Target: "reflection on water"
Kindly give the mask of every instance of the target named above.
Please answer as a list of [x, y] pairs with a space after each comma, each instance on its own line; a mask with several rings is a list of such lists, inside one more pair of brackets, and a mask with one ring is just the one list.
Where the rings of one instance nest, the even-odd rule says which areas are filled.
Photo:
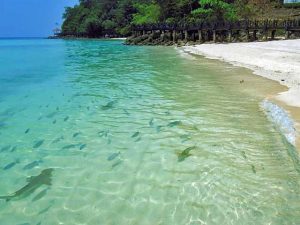
[[[1, 83], [0, 102], [0, 183], [0, 221], [4, 224], [202, 224], [296, 224], [300, 219], [300, 175], [297, 169], [299, 165], [295, 151], [268, 120], [260, 108], [260, 103], [265, 94], [277, 90], [277, 85], [260, 78], [249, 76], [246, 71], [204, 59], [195, 60], [182, 58], [173, 48], [124, 46], [118, 41], [7, 40], [0, 40], [0, 79]], [[14, 201], [5, 201], [15, 197]]]

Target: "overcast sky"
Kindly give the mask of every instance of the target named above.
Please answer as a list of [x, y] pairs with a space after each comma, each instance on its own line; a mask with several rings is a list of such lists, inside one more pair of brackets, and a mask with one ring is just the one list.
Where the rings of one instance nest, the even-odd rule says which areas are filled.
[[53, 29], [56, 27], [56, 23], [59, 23], [60, 26], [62, 22], [62, 15], [66, 6], [72, 6], [76, 4], [79, 0], [0, 0], [0, 37], [46, 37], [52, 34]]

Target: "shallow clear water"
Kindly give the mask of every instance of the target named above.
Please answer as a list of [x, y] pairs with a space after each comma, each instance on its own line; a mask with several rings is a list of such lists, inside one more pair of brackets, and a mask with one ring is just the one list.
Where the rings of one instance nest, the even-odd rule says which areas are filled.
[[[0, 197], [0, 224], [10, 225], [19, 224], [175, 224], [300, 224], [300, 172], [298, 159], [294, 149], [268, 120], [259, 106], [266, 94], [278, 88], [274, 83], [250, 75], [247, 71], [209, 60], [184, 57], [173, 48], [124, 46], [118, 41], [84, 41], [36, 40], [0, 40]], [[49, 173], [40, 173], [50, 168], [54, 169]], [[245, 83], [240, 84], [240, 79], [244, 79]]]

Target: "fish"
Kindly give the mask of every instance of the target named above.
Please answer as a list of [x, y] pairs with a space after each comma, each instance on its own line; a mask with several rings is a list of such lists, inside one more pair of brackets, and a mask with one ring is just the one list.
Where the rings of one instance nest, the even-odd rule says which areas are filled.
[[11, 145], [7, 145], [7, 146], [2, 147], [0, 151], [1, 152], [8, 151], [11, 147]]
[[182, 124], [182, 122], [180, 121], [173, 121], [175, 122], [171, 122], [166, 126], [170, 127], [174, 127]]
[[248, 159], [247, 158], [245, 151], [242, 151], [241, 153], [244, 159]]
[[139, 142], [142, 138], [140, 137], [136, 139], [135, 142]]
[[32, 200], [32, 202], [34, 202], [41, 199], [43, 197], [47, 194], [48, 188], [47, 188], [43, 190], [35, 196]]
[[57, 120], [55, 120], [51, 123], [56, 124]]
[[69, 117], [70, 116], [68, 116], [64, 118], [64, 122], [68, 121]]
[[67, 145], [62, 148], [64, 150], [68, 149], [75, 148], [79, 145], [77, 144], [69, 144], [71, 145]]
[[56, 110], [59, 111], [59, 107], [56, 107]]
[[49, 168], [44, 170], [39, 174], [40, 175], [28, 177], [26, 181], [27, 181], [27, 184], [23, 187], [12, 194], [10, 195], [4, 196], [0, 196], [0, 200], [4, 200], [7, 202], [13, 200], [19, 200], [27, 197], [33, 193], [39, 188], [44, 185], [51, 186], [52, 184], [52, 174], [54, 170], [53, 168]]
[[29, 133], [30, 129], [28, 128], [25, 132], [25, 134]]
[[106, 131], [102, 131], [98, 132], [98, 135], [101, 137], [107, 137], [109, 132], [108, 130]]
[[48, 211], [53, 205], [51, 203], [49, 206], [39, 212], [38, 211], [38, 215], [40, 215]]
[[88, 112], [90, 109], [89, 105], [87, 108]]
[[37, 160], [35, 161], [34, 161], [28, 164], [23, 167], [23, 170], [28, 170], [33, 168], [37, 166], [41, 163], [42, 163], [42, 160]]
[[110, 155], [107, 159], [109, 161], [111, 161], [118, 157], [121, 153], [119, 151], [118, 153], [114, 153]]
[[81, 144], [83, 145], [80, 145], [79, 149], [82, 150], [88, 145], [85, 144]]
[[9, 170], [10, 169], [20, 162], [21, 161], [17, 160], [15, 161], [10, 163], [6, 165], [3, 169], [4, 170]]
[[179, 137], [183, 140], [181, 141], [184, 142], [188, 141], [191, 137], [187, 134], [184, 134]]
[[123, 110], [128, 117], [130, 114], [126, 109], [123, 109]]
[[37, 119], [40, 120], [44, 117], [42, 116], [41, 116]]
[[14, 146], [10, 151], [10, 152], [14, 152], [17, 148], [17, 146]]
[[54, 117], [57, 113], [57, 111], [51, 113], [45, 116], [48, 117], [46, 118], [50, 118], [49, 119]]
[[33, 146], [33, 148], [39, 148], [44, 142], [44, 140], [39, 140], [41, 141], [37, 141]]
[[189, 147], [184, 150], [181, 152], [177, 153], [178, 158], [178, 162], [182, 162], [183, 161], [187, 158], [191, 156], [190, 151], [194, 150], [196, 147], [197, 146], [191, 146], [193, 147]]
[[161, 130], [162, 127], [163, 129], [163, 126], [157, 126], [156, 129], [157, 132], [160, 132]]
[[112, 167], [113, 168], [114, 168], [119, 165], [124, 161], [121, 160], [119, 160], [113, 164]]
[[113, 108], [117, 101], [115, 100], [113, 101], [112, 101], [109, 102], [105, 105], [100, 108], [103, 110], [108, 110]]
[[256, 169], [254, 165], [251, 165], [252, 172], [255, 174], [256, 174]]
[[152, 127], [153, 127], [154, 123], [154, 118], [152, 118], [149, 122], [149, 126]]
[[136, 132], [130, 137], [134, 138], [139, 136], [140, 134], [140, 132]]
[[57, 143], [65, 138], [63, 137], [65, 136], [62, 136], [58, 138], [51, 142], [54, 144]]
[[75, 138], [82, 133], [78, 132], [73, 134], [73, 138]]

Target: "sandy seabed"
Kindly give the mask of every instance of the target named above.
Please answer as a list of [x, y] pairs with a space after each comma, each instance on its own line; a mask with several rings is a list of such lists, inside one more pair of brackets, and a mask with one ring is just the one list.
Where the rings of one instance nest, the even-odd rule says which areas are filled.
[[253, 70], [255, 75], [259, 75], [272, 80], [278, 81], [279, 83], [288, 87], [288, 91], [280, 93], [274, 98], [286, 105], [285, 109], [288, 111], [295, 121], [295, 126], [298, 132], [297, 143], [297, 147], [299, 150], [300, 142], [299, 134], [300, 128], [300, 39], [296, 40], [284, 40], [264, 42], [239, 43], [217, 44], [204, 44], [192, 46], [187, 46], [183, 47], [184, 52], [204, 56], [208, 58], [221, 60], [237, 66], [241, 66]]

